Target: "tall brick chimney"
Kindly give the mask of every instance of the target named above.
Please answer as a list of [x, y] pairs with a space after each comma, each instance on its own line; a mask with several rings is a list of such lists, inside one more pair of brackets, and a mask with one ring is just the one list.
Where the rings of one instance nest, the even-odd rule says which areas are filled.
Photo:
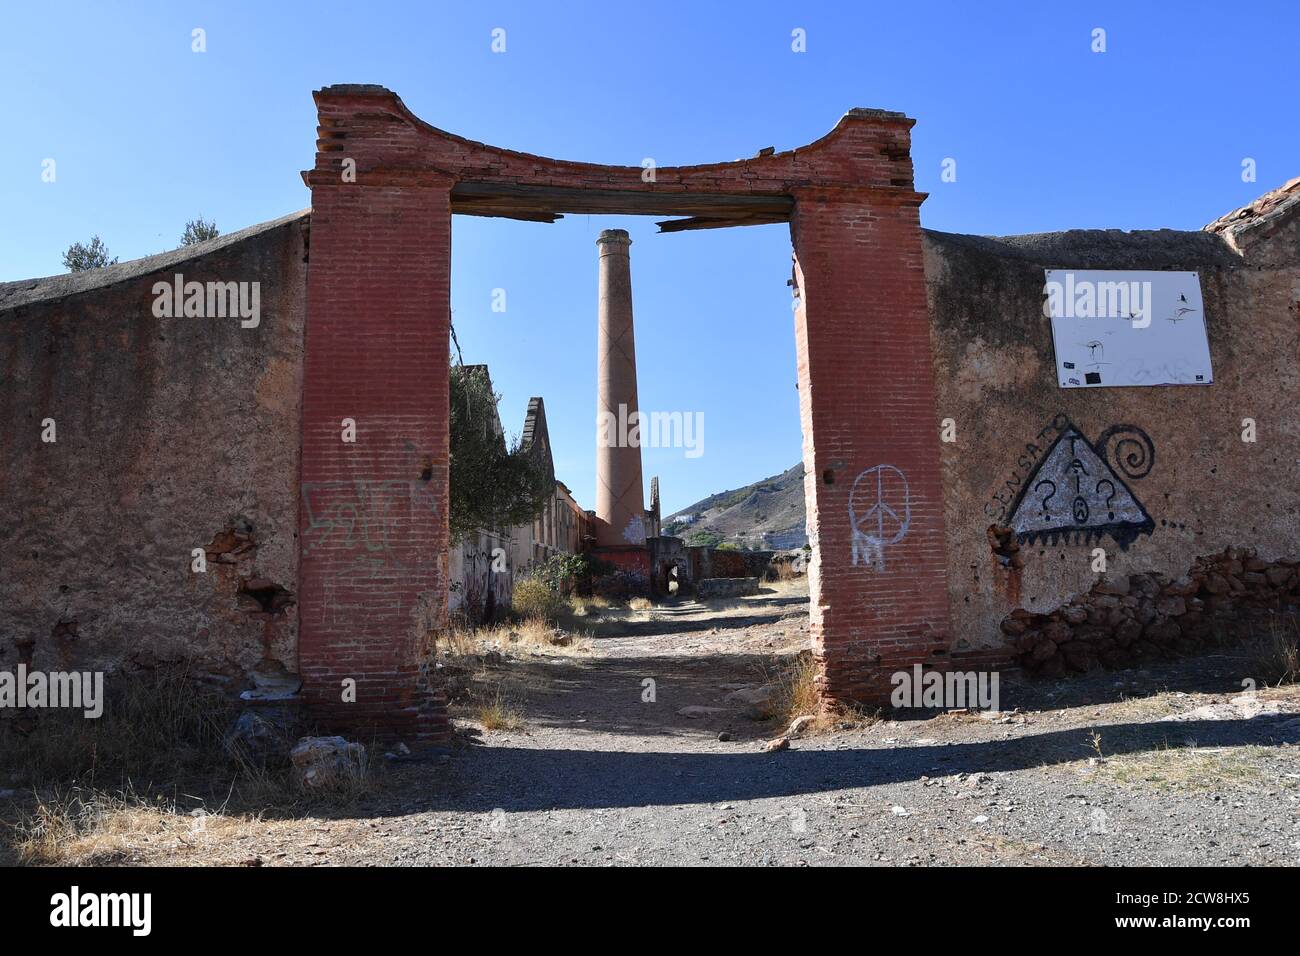
[[637, 425], [638, 401], [629, 251], [631, 241], [625, 229], [602, 230], [597, 242], [599, 256], [596, 532], [596, 548], [604, 557], [628, 568], [648, 568], [644, 522], [644, 499], [639, 429]]

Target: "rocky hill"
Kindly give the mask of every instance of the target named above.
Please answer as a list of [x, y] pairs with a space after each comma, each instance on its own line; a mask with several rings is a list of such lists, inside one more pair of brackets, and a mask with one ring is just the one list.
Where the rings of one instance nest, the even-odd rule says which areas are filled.
[[744, 487], [714, 494], [664, 519], [662, 532], [684, 538], [688, 544], [717, 544], [728, 542], [745, 548], [786, 549], [802, 547], [807, 542], [803, 490], [803, 466], [801, 462], [782, 473]]

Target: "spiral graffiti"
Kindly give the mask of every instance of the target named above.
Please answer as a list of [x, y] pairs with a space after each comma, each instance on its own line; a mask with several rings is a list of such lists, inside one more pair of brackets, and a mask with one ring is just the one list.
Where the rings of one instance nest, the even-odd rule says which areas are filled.
[[1140, 479], [1148, 475], [1154, 466], [1155, 450], [1152, 440], [1141, 428], [1128, 424], [1117, 424], [1109, 428], [1100, 435], [1095, 444], [1112, 466], [1129, 479]]

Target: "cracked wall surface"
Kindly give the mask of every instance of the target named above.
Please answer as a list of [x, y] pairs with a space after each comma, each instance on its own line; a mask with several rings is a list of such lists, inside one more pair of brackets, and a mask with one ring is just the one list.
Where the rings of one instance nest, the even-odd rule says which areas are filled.
[[[6, 423], [0, 460], [0, 668], [11, 668], [24, 654], [37, 669], [117, 669], [188, 659], [235, 691], [252, 684], [252, 674], [296, 670], [298, 432], [308, 217], [302, 213], [173, 252], [94, 271], [0, 285], [0, 415]], [[178, 272], [187, 281], [260, 282], [260, 323], [246, 329], [237, 318], [156, 318], [154, 282], [172, 282]], [[56, 421], [55, 443], [41, 442], [42, 420]], [[195, 548], [202, 549], [207, 572], [192, 572]]]
[[[1093, 570], [1089, 555], [1104, 547], [1111, 581], [1153, 572], [1178, 581], [1199, 558], [1231, 548], [1255, 549], [1261, 561], [1300, 560], [1300, 345], [1300, 219], [1295, 202], [1266, 204], [1268, 220], [1235, 215], [1231, 242], [1221, 222], [1198, 232], [1094, 230], [990, 239], [930, 232], [925, 237], [927, 286], [938, 390], [937, 417], [955, 420], [956, 442], [942, 444], [953, 656], [1009, 661], [1017, 652], [998, 626], [1015, 608], [1044, 615], [1091, 591], [1103, 576]], [[1051, 325], [1042, 312], [1044, 268], [1199, 271], [1215, 380], [1211, 386], [1060, 389], [1056, 381]], [[1080, 454], [1100, 457], [1117, 487], [1128, 514], [1115, 514], [1111, 530], [1043, 535], [1015, 506], [1058, 440], [1075, 438]], [[1242, 442], [1243, 418], [1256, 421], [1258, 441]]]

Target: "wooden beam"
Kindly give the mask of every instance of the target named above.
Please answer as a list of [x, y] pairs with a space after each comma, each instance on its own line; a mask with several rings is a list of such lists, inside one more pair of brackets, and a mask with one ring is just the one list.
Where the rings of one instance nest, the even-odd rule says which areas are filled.
[[524, 210], [494, 209], [490, 210], [471, 206], [467, 208], [452, 202], [452, 214], [485, 217], [511, 218], [516, 220], [552, 223], [562, 218], [562, 214], [556, 213], [536, 212]]
[[755, 215], [753, 216], [716, 217], [693, 217], [660, 221], [656, 223], [661, 233], [670, 233], [706, 229], [788, 222], [789, 216], [771, 216]]
[[491, 184], [462, 182], [453, 187], [451, 197], [453, 213], [519, 218], [567, 213], [588, 214], [640, 214], [701, 217], [712, 219], [744, 219], [761, 216], [767, 221], [787, 221], [793, 209], [793, 199], [786, 195], [735, 195], [647, 189], [642, 190], [590, 189], [512, 184]]

